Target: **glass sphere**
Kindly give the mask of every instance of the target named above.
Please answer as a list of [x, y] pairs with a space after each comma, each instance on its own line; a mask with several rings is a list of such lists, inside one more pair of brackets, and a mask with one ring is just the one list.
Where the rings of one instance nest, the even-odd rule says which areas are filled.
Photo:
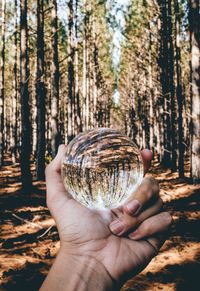
[[87, 207], [101, 210], [104, 209], [117, 207], [125, 202], [128, 198], [140, 184], [143, 178], [143, 165], [140, 153], [134, 142], [125, 135], [115, 130], [107, 128], [97, 128], [80, 134], [71, 141], [67, 147], [66, 152], [62, 161], [62, 179], [67, 192], [71, 194], [73, 198]]

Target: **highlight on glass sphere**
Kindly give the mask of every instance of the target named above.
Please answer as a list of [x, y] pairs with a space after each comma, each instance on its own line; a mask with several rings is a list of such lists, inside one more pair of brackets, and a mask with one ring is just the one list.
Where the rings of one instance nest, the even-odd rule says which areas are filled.
[[128, 198], [141, 183], [143, 176], [143, 165], [140, 153], [136, 145], [130, 138], [116, 130], [105, 128], [97, 128], [80, 134], [71, 141], [67, 147], [66, 152], [63, 158], [61, 167], [63, 183], [68, 193], [72, 195], [72, 197], [85, 206], [90, 208], [99, 210], [115, 208], [124, 203]]

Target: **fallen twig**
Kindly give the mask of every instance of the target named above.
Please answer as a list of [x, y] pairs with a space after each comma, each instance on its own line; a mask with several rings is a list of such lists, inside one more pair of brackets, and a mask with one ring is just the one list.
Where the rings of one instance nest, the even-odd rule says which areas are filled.
[[22, 218], [17, 215], [12, 213], [12, 217], [13, 216], [17, 219], [21, 221], [29, 224], [33, 226], [38, 228], [43, 229], [43, 227], [37, 223], [32, 222], [28, 220]]
[[39, 236], [37, 236], [37, 238], [41, 238], [47, 234], [51, 229], [51, 227], [52, 229], [54, 225], [55, 227], [55, 223], [53, 223], [44, 233]]

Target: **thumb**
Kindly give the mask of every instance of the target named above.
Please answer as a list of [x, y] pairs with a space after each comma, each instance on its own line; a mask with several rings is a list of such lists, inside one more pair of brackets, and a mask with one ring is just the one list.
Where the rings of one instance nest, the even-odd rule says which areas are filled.
[[46, 178], [47, 198], [47, 202], [59, 200], [67, 197], [68, 196], [64, 186], [63, 183], [61, 175], [61, 165], [62, 159], [66, 151], [66, 146], [64, 145], [60, 145], [56, 156], [54, 159], [46, 168], [45, 175], [46, 173]]

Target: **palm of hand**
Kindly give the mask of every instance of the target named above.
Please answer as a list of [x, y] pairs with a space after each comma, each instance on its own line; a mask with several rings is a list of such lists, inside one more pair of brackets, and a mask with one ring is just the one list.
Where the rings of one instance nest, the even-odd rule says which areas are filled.
[[[133, 241], [126, 237], [117, 237], [111, 233], [108, 226], [112, 219], [112, 215], [111, 211], [106, 214], [103, 212], [92, 211], [86, 208], [74, 200], [63, 197], [62, 201], [60, 200], [55, 203], [52, 203], [51, 211], [56, 221], [60, 235], [61, 243], [67, 250], [73, 254], [73, 250], [77, 254], [91, 257], [103, 265], [107, 271], [114, 280], [119, 280], [123, 281], [128, 279], [126, 278], [122, 278], [122, 274], [126, 273], [129, 278], [145, 267], [156, 253], [156, 251], [152, 244], [147, 240]], [[134, 273], [130, 272], [134, 269]]]

